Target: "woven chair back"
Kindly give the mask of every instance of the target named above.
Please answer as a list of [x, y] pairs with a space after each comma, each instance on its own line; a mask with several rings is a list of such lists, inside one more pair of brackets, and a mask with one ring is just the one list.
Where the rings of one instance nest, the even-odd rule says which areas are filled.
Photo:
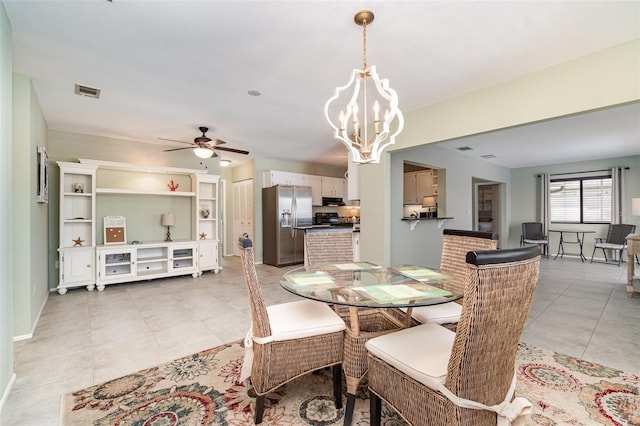
[[330, 263], [345, 263], [354, 261], [353, 242], [353, 235], [351, 230], [346, 230], [342, 231], [316, 231], [306, 232], [304, 237], [305, 247], [305, 255], [307, 267], [312, 267]]
[[462, 314], [457, 329], [451, 356], [449, 360], [446, 387], [458, 396], [491, 405], [503, 402], [513, 378], [517, 346], [528, 314], [538, 280], [539, 273], [540, 249], [537, 245], [518, 248], [497, 251], [468, 253], [467, 260], [471, 257], [474, 264], [468, 264], [467, 285], [464, 294]]
[[443, 242], [440, 269], [443, 273], [454, 278], [450, 284], [452, 290], [459, 293], [464, 291], [468, 269], [465, 259], [466, 255], [469, 251], [476, 251], [493, 250], [497, 249], [498, 242], [494, 233], [479, 232], [445, 229], [443, 233]]
[[607, 238], [606, 242], [612, 244], [619, 244], [624, 245], [626, 242], [626, 237], [630, 234], [634, 233], [636, 226], [629, 224], [611, 224], [608, 231]]
[[263, 337], [270, 336], [271, 332], [269, 320], [265, 302], [263, 296], [255, 267], [253, 247], [239, 247], [241, 260], [250, 306], [252, 318], [252, 332], [254, 337]]

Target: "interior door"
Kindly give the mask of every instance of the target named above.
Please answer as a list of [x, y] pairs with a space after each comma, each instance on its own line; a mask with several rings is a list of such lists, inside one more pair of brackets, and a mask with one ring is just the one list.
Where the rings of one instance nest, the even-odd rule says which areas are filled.
[[[246, 233], [255, 240], [253, 225], [254, 217], [253, 188], [254, 183], [252, 179], [242, 181], [233, 183], [233, 241], [236, 242], [240, 236]], [[238, 256], [240, 255], [237, 244], [233, 244], [234, 248], [233, 253]]]

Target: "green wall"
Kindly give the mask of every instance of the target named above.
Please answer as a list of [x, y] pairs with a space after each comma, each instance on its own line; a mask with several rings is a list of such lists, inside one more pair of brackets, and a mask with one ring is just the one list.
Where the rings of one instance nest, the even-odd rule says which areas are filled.
[[[13, 147], [12, 156], [13, 164], [21, 166], [13, 169], [12, 197], [13, 219], [13, 271], [22, 271], [14, 276], [14, 338], [19, 339], [31, 337], [48, 295], [48, 277], [47, 256], [49, 237], [49, 230], [47, 224], [48, 204], [36, 202], [38, 179], [37, 146], [47, 147], [47, 126], [30, 79], [24, 75], [14, 74], [13, 79]], [[40, 258], [44, 261], [33, 261]]]
[[[12, 168], [12, 36], [11, 27], [3, 5], [0, 1], [0, 181], [4, 182], [0, 187], [0, 233], [6, 236], [10, 236], [12, 227], [11, 196]], [[0, 411], [3, 406], [15, 381], [13, 347], [13, 281], [12, 238], [3, 238], [0, 247]]]

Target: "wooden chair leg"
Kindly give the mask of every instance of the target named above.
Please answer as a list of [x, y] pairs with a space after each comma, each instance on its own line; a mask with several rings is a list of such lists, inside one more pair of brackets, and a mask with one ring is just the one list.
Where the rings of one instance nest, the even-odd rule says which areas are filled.
[[256, 399], [254, 418], [254, 424], [258, 424], [262, 423], [262, 420], [264, 411], [264, 407], [265, 399], [266, 395], [259, 395]]
[[338, 364], [333, 366], [333, 384], [335, 406], [337, 410], [342, 408], [342, 365]]
[[381, 426], [381, 399], [377, 395], [370, 391], [370, 426]]

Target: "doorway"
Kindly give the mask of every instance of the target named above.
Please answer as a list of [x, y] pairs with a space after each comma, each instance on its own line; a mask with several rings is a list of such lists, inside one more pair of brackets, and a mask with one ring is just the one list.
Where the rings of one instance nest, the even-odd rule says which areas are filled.
[[503, 196], [504, 184], [494, 182], [490, 182], [474, 179], [474, 230], [482, 232], [490, 232], [498, 234], [499, 240], [499, 247], [502, 246], [502, 237], [504, 233], [503, 226]]

